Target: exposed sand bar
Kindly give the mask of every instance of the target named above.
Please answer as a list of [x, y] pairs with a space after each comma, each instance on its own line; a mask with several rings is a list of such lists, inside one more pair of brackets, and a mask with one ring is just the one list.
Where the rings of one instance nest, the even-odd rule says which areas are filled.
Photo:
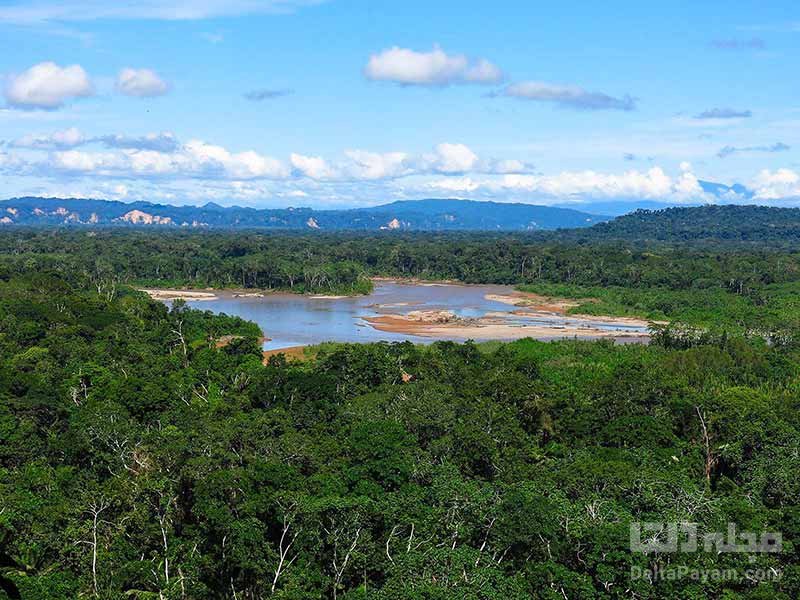
[[186, 290], [150, 289], [145, 289], [141, 288], [138, 290], [148, 294], [152, 299], [162, 301], [170, 301], [180, 299], [195, 301], [213, 301], [219, 298], [215, 292]]
[[539, 312], [545, 312], [559, 314], [564, 314], [571, 308], [579, 306], [579, 302], [561, 298], [552, 298], [526, 292], [516, 291], [509, 294], [486, 294], [484, 297], [489, 300], [522, 308], [529, 308]]
[[[646, 340], [650, 337], [647, 331], [634, 331], [622, 329], [602, 328], [592, 326], [591, 321], [571, 318], [561, 323], [555, 321], [551, 324], [521, 324], [496, 315], [482, 317], [477, 319], [461, 320], [446, 323], [422, 320], [404, 315], [384, 315], [364, 318], [371, 326], [380, 331], [435, 338], [458, 338], [482, 340], [510, 340], [528, 337], [543, 339], [566, 338], [622, 338]], [[610, 325], [615, 324], [647, 328], [647, 322], [628, 319], [617, 321], [610, 318], [606, 318], [601, 321]]]

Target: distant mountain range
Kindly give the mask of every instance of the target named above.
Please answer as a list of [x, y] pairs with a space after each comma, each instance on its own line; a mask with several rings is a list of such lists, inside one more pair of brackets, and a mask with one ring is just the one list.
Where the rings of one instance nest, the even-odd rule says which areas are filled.
[[203, 229], [215, 228], [337, 231], [341, 230], [472, 231], [529, 231], [587, 227], [605, 221], [607, 217], [567, 208], [535, 205], [442, 199], [400, 201], [373, 207], [344, 210], [318, 210], [307, 208], [263, 209], [236, 207], [224, 207], [211, 203], [201, 206], [175, 206], [142, 202], [125, 203], [117, 201], [26, 197], [0, 201], [0, 225], [55, 226], [112, 226]]

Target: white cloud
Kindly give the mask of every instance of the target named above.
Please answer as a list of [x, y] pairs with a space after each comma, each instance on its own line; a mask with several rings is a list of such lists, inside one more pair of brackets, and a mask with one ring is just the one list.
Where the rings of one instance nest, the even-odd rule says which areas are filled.
[[533, 170], [533, 166], [516, 159], [506, 159], [504, 160], [499, 160], [491, 161], [484, 170], [488, 173], [499, 174], [520, 174], [529, 172]]
[[631, 111], [636, 109], [636, 100], [627, 94], [619, 98], [600, 92], [588, 91], [581, 87], [573, 85], [564, 85], [533, 81], [524, 81], [507, 86], [503, 91], [503, 95], [524, 100], [555, 103], [560, 106], [580, 110], [612, 110]]
[[74, 126], [65, 130], [57, 131], [47, 134], [28, 134], [10, 143], [14, 147], [45, 150], [49, 149], [62, 150], [93, 144], [99, 144], [112, 149], [125, 149], [152, 150], [162, 152], [173, 152], [181, 146], [172, 132], [150, 133], [140, 136], [132, 136], [116, 134], [88, 137]]
[[116, 134], [100, 136], [96, 138], [92, 138], [88, 141], [101, 143], [110, 148], [128, 149], [151, 150], [162, 152], [172, 152], [178, 149], [180, 145], [174, 134], [170, 132], [162, 132], [160, 133], [149, 133], [142, 136], [132, 136]]
[[117, 91], [127, 96], [142, 97], [151, 97], [160, 96], [166, 94], [170, 88], [169, 84], [162, 80], [153, 70], [144, 68], [139, 69], [129, 68], [124, 68], [119, 72], [116, 83], [116, 87]]
[[679, 202], [693, 200], [710, 201], [693, 173], [685, 172], [674, 178], [669, 176], [658, 166], [645, 171], [632, 170], [619, 174], [600, 173], [593, 171], [567, 171], [553, 175], [510, 174], [477, 180], [469, 177], [451, 178], [429, 182], [429, 188], [461, 192], [482, 191], [493, 198], [500, 194], [515, 194], [527, 197], [535, 196], [537, 201], [548, 199], [560, 202], [590, 198], [639, 199], [654, 199]]
[[48, 166], [55, 169], [70, 172], [79, 172], [84, 173], [93, 172], [101, 174], [108, 173], [125, 168], [124, 158], [118, 155], [111, 153], [91, 153], [74, 150], [54, 152], [50, 157], [50, 163]]
[[448, 192], [473, 192], [477, 190], [481, 187], [482, 184], [468, 177], [462, 177], [460, 178], [450, 178], [434, 181], [428, 184], [430, 188], [437, 190], [442, 190]]
[[105, 19], [123, 20], [130, 19], [169, 20], [196, 20], [253, 14], [265, 14], [290, 12], [300, 7], [322, 3], [323, 0], [208, 0], [189, 2], [178, 0], [149, 0], [141, 2], [110, 2], [106, 0], [66, 0], [62, 1], [34, 0], [5, 3], [0, 9], [0, 22], [29, 25], [44, 24], [52, 22], [81, 22]]
[[503, 78], [503, 73], [497, 66], [485, 59], [472, 60], [461, 54], [449, 55], [437, 46], [428, 52], [420, 52], [396, 46], [371, 55], [364, 71], [366, 78], [376, 81], [387, 81], [405, 85], [440, 86], [455, 84], [491, 84], [500, 82]]
[[289, 168], [279, 160], [261, 155], [253, 151], [248, 151], [237, 153], [231, 153], [223, 147], [207, 144], [201, 141], [195, 140], [186, 144], [183, 150], [183, 155], [189, 157], [193, 171], [199, 172], [220, 170], [228, 176], [239, 179], [260, 178], [285, 178], [289, 176]]
[[279, 160], [251, 151], [233, 153], [224, 148], [197, 140], [192, 140], [174, 152], [164, 152], [153, 150], [127, 149], [115, 152], [90, 152], [75, 150], [52, 152], [46, 160], [35, 163], [38, 171], [45, 174], [54, 172], [111, 177], [140, 178], [169, 177], [195, 179], [199, 178], [220, 179], [284, 179], [290, 176], [289, 168]]
[[478, 156], [468, 147], [464, 144], [442, 143], [436, 146], [436, 154], [433, 158], [433, 166], [435, 170], [444, 173], [463, 173], [471, 170], [475, 167], [479, 160]]
[[800, 197], [800, 174], [790, 169], [784, 168], [773, 171], [767, 170], [763, 170], [758, 174], [753, 183], [755, 199], [763, 201], [790, 198], [796, 198]]
[[294, 169], [304, 176], [314, 179], [330, 179], [337, 176], [336, 172], [322, 157], [311, 157], [293, 153], [290, 156], [290, 161]]
[[351, 162], [349, 169], [352, 176], [362, 179], [381, 179], [399, 177], [413, 173], [413, 169], [409, 162], [410, 156], [404, 152], [375, 153], [358, 150], [349, 150], [344, 153]]
[[[484, 159], [464, 143], [440, 142], [430, 153], [376, 152], [355, 149], [344, 152], [338, 160], [292, 152], [284, 162], [252, 150], [238, 152], [197, 139], [181, 145], [171, 134], [152, 134], [143, 137], [123, 136], [87, 137], [78, 130], [66, 130], [47, 135], [27, 136], [21, 158], [0, 153], [0, 174], [24, 177], [35, 176], [56, 182], [94, 182], [86, 190], [98, 189], [96, 185], [127, 182], [133, 197], [155, 193], [156, 188], [175, 189], [178, 196], [192, 199], [233, 197], [240, 198], [301, 198], [310, 193], [316, 202], [351, 203], [365, 197], [419, 197], [435, 190], [443, 194], [486, 199], [544, 203], [580, 202], [592, 199], [648, 199], [679, 203], [688, 201], [711, 202], [718, 199], [704, 192], [688, 161], [670, 174], [659, 167], [612, 172], [588, 170], [540, 174], [529, 164], [517, 159]], [[800, 175], [786, 168], [773, 172], [764, 170], [751, 187], [761, 199], [800, 198]], [[100, 148], [78, 148], [71, 145], [95, 144]], [[168, 142], [162, 149], [161, 138]]]
[[32, 67], [11, 79], [4, 92], [6, 100], [13, 107], [25, 109], [55, 109], [61, 107], [70, 99], [86, 97], [94, 95], [94, 88], [87, 74], [80, 65], [74, 65], [62, 67], [53, 62], [42, 62]]
[[12, 146], [21, 148], [44, 149], [52, 149], [50, 148], [63, 149], [73, 148], [85, 143], [87, 139], [79, 129], [72, 127], [65, 130], [58, 131], [48, 134], [29, 134], [11, 142]]

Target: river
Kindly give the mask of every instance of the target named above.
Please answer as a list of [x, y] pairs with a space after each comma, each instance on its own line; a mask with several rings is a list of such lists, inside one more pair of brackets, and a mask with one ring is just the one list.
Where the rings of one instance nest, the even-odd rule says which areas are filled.
[[[261, 296], [221, 293], [213, 300], [188, 300], [187, 304], [195, 308], [238, 316], [259, 325], [267, 339], [263, 349], [270, 350], [316, 344], [327, 341], [348, 342], [402, 341], [407, 340], [420, 343], [442, 340], [464, 341], [468, 339], [487, 339], [486, 328], [476, 335], [477, 329], [469, 331], [457, 327], [450, 331], [439, 328], [431, 336], [378, 330], [368, 323], [365, 318], [386, 315], [406, 315], [412, 311], [447, 310], [462, 318], [475, 319], [489, 314], [500, 317], [518, 333], [498, 335], [497, 339], [512, 339], [516, 337], [527, 337], [535, 325], [538, 339], [553, 339], [563, 337], [593, 337], [589, 335], [566, 336], [564, 329], [576, 324], [576, 318], [550, 313], [519, 314], [518, 307], [486, 297], [490, 295], [503, 296], [515, 293], [512, 287], [499, 285], [466, 285], [377, 281], [373, 292], [369, 296], [346, 297], [320, 297], [291, 294], [265, 294]], [[594, 328], [603, 332], [618, 332], [621, 338], [646, 332], [646, 326], [598, 321], [587, 318], [581, 320], [581, 326]]]

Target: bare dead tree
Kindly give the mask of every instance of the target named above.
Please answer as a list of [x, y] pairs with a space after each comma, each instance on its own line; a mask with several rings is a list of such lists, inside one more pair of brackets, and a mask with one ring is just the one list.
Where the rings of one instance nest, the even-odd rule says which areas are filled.
[[695, 406], [696, 411], [700, 421], [703, 435], [705, 450], [705, 474], [707, 485], [710, 486], [711, 480], [711, 474], [714, 466], [717, 460], [712, 451], [710, 437], [707, 426], [705, 414], [701, 411], [699, 406]]
[[169, 497], [166, 503], [162, 502], [164, 497], [163, 493], [159, 493], [159, 501], [156, 507], [156, 515], [160, 530], [162, 539], [162, 543], [164, 554], [163, 559], [165, 584], [168, 585], [170, 581], [169, 546], [168, 533], [168, 529], [171, 523], [169, 515], [169, 507], [177, 501], [177, 496]]
[[[333, 553], [331, 565], [334, 573], [334, 583], [333, 594], [334, 600], [338, 598], [338, 591], [345, 572], [360, 538], [362, 527], [359, 526], [353, 535], [351, 542], [347, 545], [348, 532], [346, 527], [339, 527], [332, 530], [325, 529], [326, 533], [333, 539]], [[346, 549], [343, 556], [340, 558], [340, 542], [345, 542]]]
[[182, 348], [184, 359], [188, 353], [186, 341], [183, 332], [183, 320], [179, 320], [176, 327], [170, 331], [176, 336], [178, 341]]
[[295, 515], [296, 504], [292, 503], [284, 512], [283, 517], [282, 531], [278, 546], [279, 560], [275, 572], [271, 588], [271, 594], [275, 593], [276, 587], [281, 574], [295, 561], [299, 554], [295, 553], [290, 559], [289, 556], [292, 546], [303, 529], [296, 530], [289, 540], [288, 535], [292, 525], [292, 521]]
[[385, 548], [385, 552], [387, 557], [392, 564], [394, 564], [394, 560], [391, 555], [390, 550], [390, 544], [392, 540], [395, 535], [397, 530], [401, 526], [395, 525], [392, 529], [386, 541]]
[[91, 548], [92, 556], [91, 561], [92, 581], [93, 595], [98, 596], [97, 568], [98, 556], [98, 533], [99, 527], [102, 522], [100, 519], [100, 515], [109, 508], [110, 504], [103, 497], [98, 500], [92, 501], [89, 505], [87, 511], [91, 519], [91, 540], [78, 540], [75, 544], [86, 544]]

